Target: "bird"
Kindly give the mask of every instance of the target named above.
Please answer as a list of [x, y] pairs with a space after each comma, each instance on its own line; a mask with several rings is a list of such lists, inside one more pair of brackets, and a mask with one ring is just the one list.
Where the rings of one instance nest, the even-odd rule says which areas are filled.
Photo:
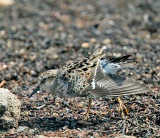
[[58, 69], [52, 69], [44, 72], [40, 74], [38, 78], [39, 82], [38, 86], [37, 86], [29, 96], [29, 98], [39, 90], [46, 91], [54, 96], [58, 96], [63, 98], [70, 97], [87, 97], [89, 100], [89, 102], [85, 119], [87, 119], [89, 115], [89, 112], [93, 98], [106, 97], [116, 97], [119, 103], [119, 109], [123, 111], [123, 107], [128, 115], [127, 109], [123, 103], [120, 99], [119, 96], [133, 95], [147, 92], [149, 90], [149, 86], [139, 81], [135, 81], [134, 79], [118, 74], [119, 70], [123, 70], [125, 68], [132, 67], [136, 63], [136, 59], [132, 58], [130, 59], [131, 55], [127, 55], [119, 57], [106, 58], [106, 54], [103, 52], [105, 48], [100, 48], [88, 57], [83, 59], [79, 61], [76, 61], [71, 64], [65, 65]]

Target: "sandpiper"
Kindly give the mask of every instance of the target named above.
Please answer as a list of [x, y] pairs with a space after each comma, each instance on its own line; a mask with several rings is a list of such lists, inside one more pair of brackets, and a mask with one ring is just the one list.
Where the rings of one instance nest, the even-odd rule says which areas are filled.
[[125, 109], [126, 113], [128, 113], [126, 108], [123, 104], [119, 97], [120, 96], [136, 94], [147, 92], [150, 89], [147, 85], [133, 79], [124, 76], [116, 74], [119, 70], [124, 68], [133, 66], [136, 62], [135, 59], [131, 59], [129, 55], [116, 58], [106, 58], [106, 54], [103, 53], [103, 48], [101, 48], [95, 52], [88, 58], [86, 58], [78, 62], [74, 62], [74, 63], [64, 66], [59, 69], [55, 69], [47, 71], [43, 73], [39, 76], [39, 83], [37, 87], [35, 89], [29, 96], [30, 97], [34, 94], [39, 90], [44, 90], [54, 95], [54, 96], [65, 97], [85, 97], [89, 98], [89, 103], [86, 116], [85, 119], [88, 118], [90, 108], [92, 100], [92, 98], [103, 97], [117, 97], [120, 107], [119, 109], [123, 110], [123, 108]]

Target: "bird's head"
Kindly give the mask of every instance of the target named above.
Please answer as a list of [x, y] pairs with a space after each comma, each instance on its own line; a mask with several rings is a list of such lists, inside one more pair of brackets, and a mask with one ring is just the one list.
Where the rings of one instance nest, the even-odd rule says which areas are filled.
[[39, 82], [39, 84], [33, 91], [29, 96], [29, 98], [39, 90], [41, 89], [44, 90], [48, 89], [52, 86], [53, 86], [56, 75], [57, 75], [58, 69], [53, 69], [55, 70], [51, 70], [41, 73], [39, 77], [38, 76]]

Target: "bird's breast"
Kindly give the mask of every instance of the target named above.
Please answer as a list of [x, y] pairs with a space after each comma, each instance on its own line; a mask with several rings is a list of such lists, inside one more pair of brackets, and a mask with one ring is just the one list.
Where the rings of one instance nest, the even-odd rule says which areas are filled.
[[67, 94], [68, 86], [68, 82], [61, 79], [56, 79], [54, 83], [54, 87], [53, 88], [55, 92], [56, 95], [60, 97], [68, 97]]
[[84, 82], [86, 81], [84, 76], [75, 76], [75, 79], [71, 80], [70, 80], [67, 78], [64, 79], [62, 76], [60, 79], [60, 77], [55, 80], [54, 86], [53, 90], [54, 88], [56, 91], [56, 95], [60, 96], [61, 97], [84, 97], [84, 95], [87, 96], [85, 95], [89, 95], [85, 93], [87, 92], [83, 93], [85, 89], [88, 85], [89, 84]]

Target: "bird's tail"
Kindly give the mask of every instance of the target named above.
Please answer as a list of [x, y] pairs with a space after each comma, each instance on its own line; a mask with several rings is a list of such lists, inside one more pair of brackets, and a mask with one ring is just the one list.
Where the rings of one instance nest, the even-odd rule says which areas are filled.
[[131, 55], [128, 55], [124, 56], [116, 58], [111, 58], [110, 57], [109, 62], [114, 63], [118, 63], [121, 67], [122, 68], [130, 67], [134, 66], [137, 62], [137, 59], [135, 58], [131, 58], [130, 59]]

